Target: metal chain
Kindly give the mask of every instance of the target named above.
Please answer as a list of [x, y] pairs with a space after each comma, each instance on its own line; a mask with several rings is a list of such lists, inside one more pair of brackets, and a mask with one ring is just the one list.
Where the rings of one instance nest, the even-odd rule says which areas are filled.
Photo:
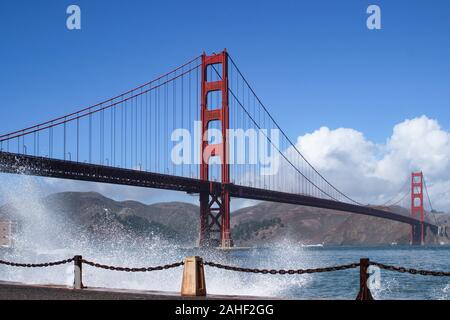
[[248, 268], [244, 268], [226, 265], [205, 261], [203, 264], [207, 266], [233, 271], [249, 273], [255, 273], [276, 275], [277, 274], [283, 275], [306, 274], [318, 273], [331, 272], [350, 269], [356, 268], [361, 265], [358, 263], [323, 268], [307, 269], [298, 269], [294, 270], [292, 269], [288, 270], [282, 269], [278, 270], [274, 269], [266, 269]]
[[[247, 273], [279, 275], [285, 275], [306, 274], [330, 272], [352, 269], [359, 267], [361, 263], [356, 263], [322, 268], [308, 269], [269, 269], [247, 268], [225, 265], [213, 262], [205, 261], [204, 265], [221, 269]], [[128, 272], [146, 272], [166, 270], [182, 266], [185, 262], [180, 262], [152, 267], [134, 268], [105, 265], [82, 259], [81, 262], [96, 268], [98, 268], [115, 271]], [[418, 269], [400, 267], [374, 262], [370, 262], [370, 265], [376, 266], [385, 270], [416, 275], [416, 274], [426, 276], [450, 277], [450, 272], [422, 270]], [[51, 267], [54, 266], [61, 265], [73, 262], [75, 258], [67, 259], [53, 262], [34, 264], [18, 263], [0, 260], [0, 265], [6, 265], [14, 267], [35, 268]]]
[[50, 267], [70, 263], [74, 261], [74, 258], [58, 261], [45, 263], [37, 264], [33, 264], [17, 263], [6, 261], [0, 260], [0, 264], [5, 265], [16, 267], [33, 268], [37, 268]]
[[408, 268], [393, 266], [375, 262], [370, 262], [370, 264], [378, 267], [385, 270], [398, 272], [403, 273], [407, 273], [415, 275], [418, 274], [418, 275], [431, 276], [437, 276], [441, 277], [446, 276], [450, 277], [450, 272], [436, 271], [423, 270]]
[[115, 271], [128, 272], [147, 272], [165, 270], [178, 267], [184, 265], [184, 262], [180, 262], [158, 266], [152, 267], [135, 268], [121, 267], [106, 265], [105, 265], [82, 259], [82, 263], [84, 263], [93, 267], [103, 269]]

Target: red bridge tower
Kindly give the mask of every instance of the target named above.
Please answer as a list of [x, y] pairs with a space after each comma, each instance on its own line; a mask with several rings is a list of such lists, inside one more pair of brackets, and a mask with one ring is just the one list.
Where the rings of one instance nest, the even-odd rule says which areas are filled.
[[[200, 179], [209, 181], [209, 162], [210, 158], [216, 156], [220, 157], [221, 175], [222, 187], [218, 188], [211, 184], [209, 192], [204, 192], [200, 193], [200, 227], [199, 246], [219, 246], [227, 248], [233, 246], [230, 234], [230, 195], [227, 188], [230, 181], [230, 173], [228, 157], [228, 148], [227, 133], [229, 126], [228, 80], [228, 55], [225, 49], [223, 52], [209, 56], [202, 54], [201, 99], [201, 108], [202, 136], [200, 160]], [[222, 139], [221, 143], [211, 144], [208, 143], [207, 131], [211, 122], [218, 121], [221, 127]], [[212, 106], [209, 97], [211, 92], [218, 92], [221, 96], [221, 106]], [[208, 79], [208, 67], [216, 69], [212, 73], [219, 72], [219, 80], [215, 81]]]
[[416, 219], [420, 218], [420, 224], [412, 225], [411, 244], [414, 245], [423, 245], [425, 239], [424, 216], [425, 210], [424, 212], [423, 193], [423, 172], [412, 172], [411, 189], [411, 216]]

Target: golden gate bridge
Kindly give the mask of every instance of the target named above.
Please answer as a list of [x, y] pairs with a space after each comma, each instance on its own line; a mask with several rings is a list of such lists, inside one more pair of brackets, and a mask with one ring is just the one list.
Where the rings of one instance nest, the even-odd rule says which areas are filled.
[[[438, 224], [426, 220], [423, 200], [424, 190], [424, 177], [422, 173], [413, 173], [411, 188], [411, 215], [407, 216], [389, 211], [389, 207], [365, 206], [341, 191], [316, 170], [282, 129], [254, 91], [228, 52], [224, 49], [221, 53], [209, 55], [203, 54], [151, 81], [114, 97], [72, 113], [51, 120], [0, 136], [0, 172], [173, 190], [200, 195], [200, 227], [199, 246], [220, 246], [226, 248], [233, 246], [230, 230], [230, 198], [240, 198], [275, 202], [330, 209], [382, 218], [411, 225], [411, 244], [423, 244], [427, 230], [438, 234]], [[280, 162], [278, 170], [270, 174], [261, 174], [267, 163], [246, 161], [234, 164], [231, 157], [244, 149], [245, 145], [233, 144], [228, 133], [230, 129], [258, 132], [263, 141], [263, 152], [276, 154]], [[175, 164], [171, 156], [173, 146], [172, 132], [180, 128], [193, 133], [199, 123], [198, 149], [193, 151], [200, 161], [184, 161]], [[207, 132], [214, 128], [223, 134], [221, 139], [212, 139]], [[275, 142], [270, 132], [278, 129], [279, 139]]]

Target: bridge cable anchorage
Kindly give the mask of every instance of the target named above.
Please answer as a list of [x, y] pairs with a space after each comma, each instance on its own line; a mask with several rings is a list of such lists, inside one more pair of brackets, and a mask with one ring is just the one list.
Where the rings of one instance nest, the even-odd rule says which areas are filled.
[[247, 268], [239, 267], [227, 265], [211, 262], [205, 261], [204, 265], [216, 268], [232, 271], [248, 273], [265, 274], [278, 275], [276, 274], [283, 275], [306, 274], [319, 273], [331, 272], [352, 269], [359, 267], [360, 265], [359, 263], [355, 263], [344, 265], [335, 266], [322, 268], [306, 269], [269, 269]]
[[[268, 111], [268, 110], [262, 102], [242, 73], [230, 55], [229, 57], [231, 62], [244, 81], [247, 85], [250, 90], [256, 98], [258, 102], [278, 129], [293, 148], [296, 152], [323, 181], [334, 190], [339, 194], [351, 202], [361, 206], [365, 206], [363, 204], [351, 198], [344, 193], [338, 189], [321, 174], [304, 156], [298, 149], [292, 141], [282, 129], [272, 116]], [[319, 188], [319, 190], [324, 191]]]

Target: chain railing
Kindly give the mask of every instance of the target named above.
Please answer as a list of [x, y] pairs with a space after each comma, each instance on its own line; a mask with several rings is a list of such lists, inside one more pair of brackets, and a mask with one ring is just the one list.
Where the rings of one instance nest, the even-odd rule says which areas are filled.
[[159, 271], [166, 270], [182, 266], [185, 262], [178, 262], [170, 264], [163, 265], [152, 267], [132, 268], [126, 267], [122, 267], [106, 265], [101, 264], [82, 259], [82, 263], [86, 264], [93, 267], [103, 269], [114, 271], [127, 272], [144, 272]]
[[245, 268], [239, 267], [220, 264], [212, 262], [205, 261], [203, 264], [207, 266], [213, 267], [226, 270], [239, 272], [260, 274], [283, 275], [309, 274], [331, 272], [352, 269], [359, 267], [359, 263], [355, 263], [351, 264], [335, 266], [322, 268], [308, 269], [269, 269]]
[[422, 269], [407, 268], [388, 265], [376, 262], [371, 262], [370, 264], [372, 265], [388, 271], [392, 271], [402, 273], [406, 273], [414, 275], [430, 276], [441, 277], [450, 277], [450, 272], [438, 271], [420, 270]]
[[29, 268], [38, 268], [51, 267], [70, 263], [74, 261], [74, 258], [52, 262], [42, 263], [36, 264], [22, 263], [18, 263], [1, 260], [0, 261], [0, 265], [5, 265], [14, 267]]
[[389, 265], [377, 262], [373, 262], [368, 259], [360, 259], [359, 263], [346, 264], [328, 267], [303, 269], [271, 269], [247, 268], [217, 263], [209, 261], [204, 261], [199, 257], [188, 257], [184, 261], [155, 266], [137, 268], [133, 267], [125, 267], [102, 264], [84, 259], [79, 255], [72, 258], [58, 261], [43, 263], [19, 263], [0, 260], [0, 265], [25, 268], [42, 268], [62, 265], [74, 262], [74, 289], [81, 289], [86, 288], [82, 282], [82, 265], [85, 264], [91, 267], [107, 270], [131, 273], [136, 272], [143, 272], [162, 271], [184, 266], [181, 295], [186, 296], [202, 296], [206, 295], [206, 289], [204, 271], [204, 266], [231, 271], [267, 275], [297, 275], [321, 273], [333, 272], [354, 269], [359, 267], [360, 271], [360, 289], [356, 300], [373, 300], [368, 283], [369, 278], [368, 267], [374, 266], [384, 270], [409, 274], [416, 275], [440, 277], [450, 277], [450, 272], [425, 270], [401, 267]]
[[144, 272], [159, 271], [166, 270], [182, 266], [184, 263], [183, 261], [170, 264], [156, 266], [136, 268], [124, 267], [101, 264], [87, 260], [82, 258], [82, 256], [77, 255], [72, 258], [53, 262], [41, 263], [36, 264], [24, 263], [19, 263], [2, 260], [0, 260], [0, 265], [4, 265], [13, 267], [32, 268], [39, 268], [50, 267], [67, 264], [73, 262], [74, 262], [74, 289], [80, 289], [87, 288], [83, 285], [82, 278], [82, 265], [83, 263], [92, 267], [107, 270], [123, 272]]
[[[97, 268], [110, 270], [114, 271], [133, 272], [145, 272], [158, 271], [165, 270], [182, 266], [185, 262], [180, 262], [169, 264], [152, 267], [133, 268], [105, 265], [83, 259], [81, 259], [81, 262], [93, 267]], [[34, 264], [26, 263], [19, 263], [2, 260], [0, 260], [0, 265], [5, 265], [14, 267], [31, 268], [38, 268], [51, 267], [70, 263], [75, 261], [78, 256], [68, 259], [52, 262]]]

